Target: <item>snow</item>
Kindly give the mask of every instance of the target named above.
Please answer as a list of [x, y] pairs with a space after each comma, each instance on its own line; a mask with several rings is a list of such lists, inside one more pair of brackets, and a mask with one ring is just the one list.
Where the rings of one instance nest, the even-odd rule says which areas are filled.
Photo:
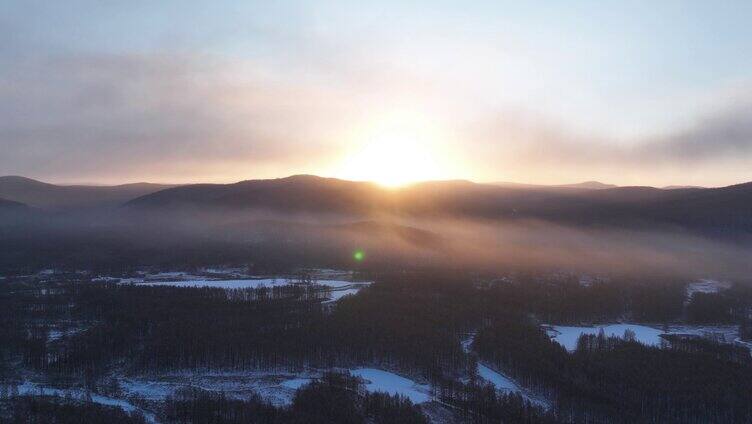
[[710, 294], [717, 293], [723, 290], [730, 288], [731, 284], [728, 282], [709, 279], [703, 279], [698, 281], [688, 284], [686, 290], [686, 294], [687, 298], [691, 298], [694, 293], [703, 293]]
[[497, 390], [504, 391], [521, 391], [517, 384], [510, 379], [489, 368], [482, 364], [478, 364], [477, 372], [480, 377], [489, 382], [495, 386]]
[[193, 388], [218, 393], [222, 393], [229, 398], [245, 400], [258, 393], [265, 400], [277, 406], [289, 405], [292, 401], [295, 391], [301, 386], [320, 376], [320, 372], [313, 370], [291, 373], [285, 370], [273, 371], [197, 371], [187, 370], [183, 372], [176, 372], [159, 375], [139, 376], [119, 379], [120, 387], [128, 398], [135, 396], [149, 400], [160, 401], [182, 388]]
[[99, 276], [91, 279], [91, 282], [100, 283], [104, 283], [117, 282], [121, 281], [121, 279], [116, 277], [103, 276]]
[[154, 274], [150, 274], [144, 277], [146, 280], [167, 279], [174, 279], [179, 278], [183, 280], [198, 280], [205, 279], [205, 277], [195, 275], [184, 272], [177, 271], [179, 272], [161, 272]]
[[476, 335], [476, 333], [475, 332], [467, 334], [465, 339], [461, 340], [461, 344], [462, 348], [465, 353], [470, 353], [471, 351], [472, 344]]
[[667, 334], [686, 334], [698, 336], [721, 343], [733, 343], [739, 336], [739, 325], [672, 325], [668, 327]]
[[366, 389], [370, 392], [385, 392], [392, 395], [399, 394], [408, 398], [414, 403], [422, 403], [430, 401], [430, 391], [429, 386], [418, 384], [413, 381], [387, 371], [371, 368], [350, 369], [350, 374], [362, 378], [365, 382]]
[[283, 387], [289, 388], [295, 390], [299, 389], [301, 387], [306, 384], [310, 383], [313, 380], [309, 378], [296, 378], [288, 380], [287, 380], [279, 384]]
[[602, 328], [606, 336], [614, 336], [623, 337], [625, 330], [629, 329], [634, 332], [636, 341], [646, 345], [655, 346], [660, 345], [661, 339], [659, 336], [664, 333], [657, 329], [646, 326], [634, 324], [611, 324], [591, 327], [577, 326], [546, 326], [549, 336], [555, 341], [561, 345], [570, 352], [575, 350], [577, 346], [577, 340], [581, 334], [590, 334], [597, 335]]
[[48, 331], [47, 340], [48, 343], [53, 342], [60, 339], [65, 336], [71, 336], [84, 330], [84, 328], [67, 328], [65, 329], [51, 329]]
[[176, 281], [163, 281], [143, 283], [139, 285], [162, 286], [185, 287], [205, 287], [229, 289], [252, 288], [282, 286], [290, 284], [287, 280], [281, 279], [244, 279], [242, 280], [198, 280]]
[[[164, 281], [153, 281], [142, 283], [142, 285], [185, 287], [208, 287], [229, 289], [246, 288], [271, 287], [295, 284], [299, 284], [299, 280], [282, 278], [272, 279], [249, 279], [227, 280], [206, 280], [208, 279], [196, 280]], [[344, 288], [358, 283], [348, 281], [338, 280], [314, 280], [313, 284], [334, 288]]]
[[346, 296], [351, 295], [357, 294], [360, 290], [360, 288], [348, 288], [350, 289], [338, 290], [333, 290], [330, 292], [329, 299], [326, 303], [331, 302], [335, 302]]
[[229, 275], [237, 276], [239, 277], [244, 276], [248, 276], [248, 267], [230, 267], [221, 266], [217, 267], [208, 267], [201, 270], [204, 273], [210, 274]]
[[[26, 381], [22, 384], [17, 386], [17, 393], [20, 395], [32, 395], [30, 396], [43, 395], [61, 397], [65, 397], [69, 396], [83, 401], [87, 400], [86, 392], [79, 389], [63, 389], [41, 386], [35, 383]], [[90, 398], [92, 402], [108, 406], [117, 407], [128, 413], [140, 412], [149, 423], [157, 423], [156, 417], [153, 414], [135, 406], [127, 401], [108, 397], [91, 393]]]
[[[508, 392], [519, 392], [524, 398], [532, 403], [547, 409], [551, 406], [544, 400], [532, 395], [512, 379], [502, 374], [479, 362], [477, 365], [477, 373], [480, 378], [490, 383], [495, 387], [497, 391]], [[472, 332], [467, 334], [466, 338], [461, 341], [461, 345], [465, 353], [470, 353], [471, 349], [476, 333]]]
[[129, 395], [135, 395], [142, 398], [150, 400], [162, 400], [174, 393], [175, 385], [166, 382], [148, 381], [143, 381], [124, 379], [119, 381], [120, 388]]
[[118, 407], [129, 413], [132, 413], [136, 411], [140, 411], [140, 409], [125, 401], [94, 394], [92, 394], [90, 399], [94, 402], [104, 405]]

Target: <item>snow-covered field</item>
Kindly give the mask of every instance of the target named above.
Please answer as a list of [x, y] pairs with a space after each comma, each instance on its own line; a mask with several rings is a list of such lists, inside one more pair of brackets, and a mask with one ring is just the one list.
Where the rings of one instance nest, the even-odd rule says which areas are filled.
[[216, 280], [198, 279], [196, 280], [162, 281], [144, 282], [137, 285], [161, 286], [184, 287], [204, 287], [230, 289], [256, 288], [263, 287], [268, 287], [283, 286], [291, 284], [290, 280], [282, 279], [251, 279], [229, 280]]
[[649, 346], [661, 346], [661, 334], [686, 334], [699, 336], [720, 343], [739, 343], [739, 325], [671, 325], [660, 330], [656, 324], [656, 327], [636, 324], [607, 324], [609, 325], [585, 326], [543, 326], [551, 338], [571, 352], [576, 350], [577, 340], [581, 334], [592, 334], [597, 335], [602, 328], [606, 336], [614, 336], [623, 337], [626, 329], [632, 330], [635, 334], [636, 341]]
[[[162, 271], [158, 272], [147, 270], [142, 270], [126, 275], [115, 276], [109, 275], [98, 275], [92, 278], [91, 282], [114, 282], [138, 284], [143, 283], [174, 283], [190, 281], [200, 282], [204, 281], [247, 281], [252, 280], [269, 282], [273, 280], [285, 281], [291, 283], [298, 282], [299, 278], [293, 275], [275, 276], [261, 276], [250, 273], [247, 267], [236, 267], [217, 266], [201, 268], [195, 272], [177, 271]], [[301, 272], [311, 278], [314, 282], [343, 281], [353, 282], [354, 275], [352, 271], [328, 269], [308, 269]]]
[[484, 365], [478, 364], [477, 372], [480, 377], [494, 385], [498, 391], [522, 391], [514, 381]]
[[137, 397], [155, 401], [160, 401], [182, 388], [194, 388], [214, 392], [220, 392], [231, 398], [238, 399], [246, 399], [256, 393], [266, 400], [276, 405], [286, 405], [291, 402], [295, 391], [301, 386], [320, 376], [320, 372], [310, 371], [297, 373], [266, 371], [240, 371], [236, 372], [192, 372], [165, 374], [158, 376], [149, 376], [120, 379], [119, 384], [126, 397]]
[[[157, 281], [152, 281], [140, 283], [139, 285], [169, 286], [178, 287], [209, 287], [230, 289], [241, 288], [253, 288], [282, 286], [294, 284], [299, 284], [299, 281], [295, 279], [279, 278], [265, 278], [263, 279], [248, 279], [226, 280], [197, 279], [193, 280]], [[313, 284], [334, 288], [343, 288], [352, 285], [364, 285], [369, 283], [354, 283], [350, 281], [340, 280], [314, 280]]]
[[[183, 287], [206, 287], [228, 289], [238, 289], [268, 287], [266, 288], [283, 286], [300, 283], [296, 279], [278, 278], [267, 278], [265, 279], [214, 280], [208, 279], [185, 280], [169, 281], [158, 281], [142, 282], [138, 285], [162, 286]], [[326, 287], [331, 289], [328, 293], [329, 302], [335, 302], [345, 296], [357, 294], [363, 288], [371, 283], [354, 283], [350, 281], [340, 280], [314, 280], [314, 284]]]
[[[139, 378], [125, 378], [118, 381], [125, 397], [136, 397], [154, 401], [163, 400], [181, 388], [191, 387], [214, 392], [222, 392], [228, 397], [240, 399], [247, 398], [254, 393], [258, 393], [266, 400], [276, 405], [285, 405], [291, 402], [296, 390], [321, 376], [323, 371], [312, 370], [295, 374], [280, 372], [251, 371], [247, 372], [222, 372], [195, 374], [191, 373], [181, 373]], [[428, 385], [423, 385], [390, 372], [372, 368], [349, 369], [351, 375], [363, 378], [367, 390], [386, 392], [392, 394], [398, 393], [407, 397], [416, 403], [430, 401], [430, 389]]]
[[[117, 378], [118, 388], [108, 396], [92, 393], [88, 395], [81, 389], [70, 389], [58, 388], [27, 382], [17, 386], [18, 393], [24, 395], [42, 395], [68, 397], [120, 408], [129, 413], [138, 412], [144, 415], [148, 422], [157, 423], [157, 417], [147, 409], [156, 402], [161, 402], [182, 388], [194, 388], [223, 394], [232, 399], [246, 399], [258, 393], [266, 401], [278, 406], [290, 405], [297, 389], [321, 377], [323, 370], [316, 369], [291, 373], [284, 371], [182, 372], [159, 375], [124, 377]], [[431, 402], [431, 387], [382, 369], [362, 367], [348, 370], [351, 375], [361, 378], [367, 391], [403, 395], [416, 404]], [[479, 364], [478, 373], [481, 378], [491, 383], [500, 391], [518, 391], [527, 399], [546, 408], [545, 402], [530, 396], [514, 381], [484, 365]]]
[[390, 372], [372, 368], [358, 368], [349, 370], [351, 374], [362, 378], [365, 382], [366, 389], [370, 392], [385, 392], [393, 395], [398, 394], [408, 397], [415, 404], [427, 402], [430, 400], [430, 386], [419, 384], [413, 381]]
[[550, 337], [569, 351], [574, 351], [577, 346], [577, 341], [581, 334], [588, 334], [597, 335], [602, 328], [606, 336], [614, 336], [623, 337], [626, 330], [630, 330], [634, 332], [636, 341], [646, 345], [655, 346], [659, 346], [661, 342], [660, 335], [664, 333], [660, 330], [648, 326], [633, 324], [610, 324], [590, 327], [578, 326], [544, 326]]

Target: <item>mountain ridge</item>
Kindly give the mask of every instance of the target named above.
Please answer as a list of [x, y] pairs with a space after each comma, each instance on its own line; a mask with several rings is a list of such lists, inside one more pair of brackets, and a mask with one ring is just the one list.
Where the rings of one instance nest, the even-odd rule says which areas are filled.
[[233, 184], [190, 185], [158, 191], [127, 202], [126, 206], [132, 210], [163, 210], [187, 208], [243, 211], [261, 209], [283, 212], [324, 212], [355, 215], [366, 218], [373, 214], [390, 214], [413, 217], [445, 217], [483, 219], [536, 219], [568, 224], [618, 226], [664, 225], [677, 226], [704, 232], [729, 233], [735, 231], [752, 232], [752, 182], [717, 188], [690, 188], [666, 190], [654, 187], [632, 186], [595, 189], [581, 189], [563, 188], [544, 190], [538, 188], [510, 187], [461, 181], [426, 182], [395, 189], [385, 189], [374, 184], [310, 176], [294, 177], [266, 180], [248, 180]]
[[64, 209], [87, 208], [114, 207], [134, 198], [167, 188], [171, 188], [175, 186], [149, 183], [133, 183], [109, 186], [67, 185], [57, 185], [21, 176], [0, 176], [0, 198], [23, 203], [29, 206], [45, 209]]

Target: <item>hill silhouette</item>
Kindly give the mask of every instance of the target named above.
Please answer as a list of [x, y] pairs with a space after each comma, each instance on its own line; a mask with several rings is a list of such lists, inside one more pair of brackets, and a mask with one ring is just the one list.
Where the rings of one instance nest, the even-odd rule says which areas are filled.
[[0, 180], [0, 198], [23, 203], [33, 207], [48, 209], [61, 209], [107, 207], [115, 207], [134, 198], [167, 188], [174, 187], [170, 185], [165, 185], [145, 183], [136, 183], [112, 186], [62, 185], [51, 184], [20, 176], [2, 176]]
[[596, 226], [634, 227], [673, 226], [693, 231], [731, 236], [739, 232], [752, 233], [752, 183], [719, 188], [691, 188], [667, 190], [650, 187], [624, 187], [575, 189], [571, 187], [514, 187], [475, 183], [467, 181], [436, 181], [417, 184], [398, 189], [386, 189], [371, 183], [357, 182], [306, 175], [267, 180], [253, 180], [230, 184], [198, 184], [166, 189], [137, 198], [127, 203], [129, 210], [206, 210], [239, 211], [261, 210], [289, 213], [309, 212], [353, 215], [363, 219], [384, 214], [407, 217], [442, 217], [501, 220], [532, 219], [569, 224]]

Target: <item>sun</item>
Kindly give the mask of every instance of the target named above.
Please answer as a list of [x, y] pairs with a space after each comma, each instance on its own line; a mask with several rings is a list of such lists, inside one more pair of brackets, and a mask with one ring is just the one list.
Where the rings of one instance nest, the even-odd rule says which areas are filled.
[[363, 146], [346, 159], [342, 176], [349, 179], [370, 181], [389, 187], [396, 187], [419, 181], [440, 178], [440, 173], [433, 152], [426, 146], [421, 146], [414, 140], [407, 136], [397, 135], [389, 135], [374, 139]]
[[387, 187], [397, 187], [420, 181], [442, 179], [446, 166], [446, 157], [439, 146], [438, 137], [423, 126], [411, 125], [394, 126], [371, 128], [367, 131], [358, 134], [349, 140], [349, 145], [340, 163], [337, 176], [345, 179], [374, 182]]

